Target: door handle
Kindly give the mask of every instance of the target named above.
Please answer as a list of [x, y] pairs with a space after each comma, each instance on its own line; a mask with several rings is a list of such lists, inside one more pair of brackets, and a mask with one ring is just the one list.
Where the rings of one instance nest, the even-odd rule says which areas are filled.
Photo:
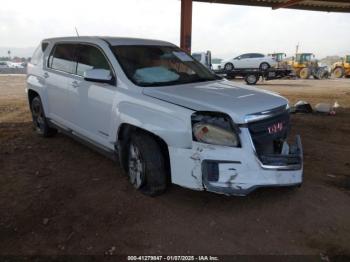
[[79, 84], [77, 81], [73, 81], [72, 83], [72, 87], [75, 88], [77, 88]]
[[44, 78], [48, 78], [49, 76], [49, 75], [46, 71], [44, 74]]

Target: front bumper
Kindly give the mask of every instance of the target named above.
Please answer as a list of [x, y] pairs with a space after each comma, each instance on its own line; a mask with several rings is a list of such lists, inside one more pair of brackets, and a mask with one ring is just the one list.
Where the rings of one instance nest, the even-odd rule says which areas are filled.
[[301, 185], [303, 176], [303, 152], [300, 138], [298, 135], [294, 144], [289, 146], [289, 150], [286, 154], [274, 155], [258, 156], [256, 152], [247, 128], [242, 128], [240, 133], [242, 148], [236, 148], [208, 145], [194, 142], [194, 147], [191, 149], [179, 149], [169, 148], [172, 176], [173, 183], [186, 187], [199, 190], [204, 190], [229, 195], [246, 195], [258, 188], [264, 187], [295, 186]]

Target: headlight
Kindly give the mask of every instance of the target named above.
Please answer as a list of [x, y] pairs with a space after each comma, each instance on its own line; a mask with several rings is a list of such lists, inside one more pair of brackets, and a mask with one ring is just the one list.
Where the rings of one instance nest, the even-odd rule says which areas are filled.
[[192, 116], [193, 134], [194, 140], [199, 142], [216, 145], [235, 147], [239, 147], [239, 139], [237, 133], [237, 129], [234, 128], [232, 121], [228, 116], [224, 114], [204, 112], [202, 113], [198, 112], [193, 115]]

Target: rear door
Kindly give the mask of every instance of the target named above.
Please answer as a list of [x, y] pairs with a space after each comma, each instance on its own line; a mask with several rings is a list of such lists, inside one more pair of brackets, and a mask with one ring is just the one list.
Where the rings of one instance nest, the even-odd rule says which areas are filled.
[[116, 79], [111, 64], [101, 48], [95, 45], [86, 43], [79, 44], [77, 55], [77, 68], [76, 73], [70, 80], [68, 84], [69, 102], [69, 108], [71, 112], [70, 122], [74, 126], [74, 130], [85, 137], [93, 141], [108, 147], [112, 145], [108, 142], [110, 139], [112, 110], [116, 89], [115, 83], [113, 84], [94, 82], [84, 80], [84, 74], [86, 70], [95, 69], [103, 69], [110, 70], [114, 80]]
[[254, 53], [250, 54], [249, 55], [250, 59], [249, 60], [249, 67], [252, 68], [259, 68], [260, 64], [262, 60], [261, 55]]
[[272, 67], [271, 63], [272, 59], [271, 55], [270, 57], [268, 57], [262, 54], [256, 53], [258, 54], [254, 54], [256, 55], [257, 67], [260, 67], [261, 63], [266, 62], [270, 64]]
[[48, 116], [53, 120], [64, 125], [64, 126], [68, 126], [68, 123], [70, 111], [68, 109], [68, 92], [67, 87], [69, 78], [75, 71], [76, 66], [75, 55], [77, 45], [73, 43], [57, 43], [53, 48], [49, 56], [46, 73], [44, 71], [45, 84], [47, 89], [48, 103]]

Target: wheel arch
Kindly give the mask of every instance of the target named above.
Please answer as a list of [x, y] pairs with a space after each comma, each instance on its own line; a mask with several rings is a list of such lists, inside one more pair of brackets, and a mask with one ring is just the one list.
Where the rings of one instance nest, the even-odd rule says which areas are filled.
[[40, 97], [40, 94], [36, 91], [32, 89], [28, 89], [28, 93], [27, 93], [29, 105], [31, 105], [34, 98], [38, 96]]
[[117, 146], [120, 163], [125, 172], [127, 169], [127, 155], [128, 145], [130, 140], [131, 134], [137, 133], [142, 134], [146, 134], [154, 138], [157, 143], [160, 147], [162, 153], [164, 157], [166, 166], [166, 170], [167, 170], [169, 175], [169, 179], [171, 178], [170, 173], [170, 157], [168, 147], [168, 145], [165, 140], [152, 132], [137, 126], [128, 123], [124, 123], [119, 126], [117, 133]]
[[262, 61], [259, 66], [259, 68], [262, 68], [263, 63], [264, 64], [268, 65], [268, 68], [271, 68], [271, 64], [267, 61]]

